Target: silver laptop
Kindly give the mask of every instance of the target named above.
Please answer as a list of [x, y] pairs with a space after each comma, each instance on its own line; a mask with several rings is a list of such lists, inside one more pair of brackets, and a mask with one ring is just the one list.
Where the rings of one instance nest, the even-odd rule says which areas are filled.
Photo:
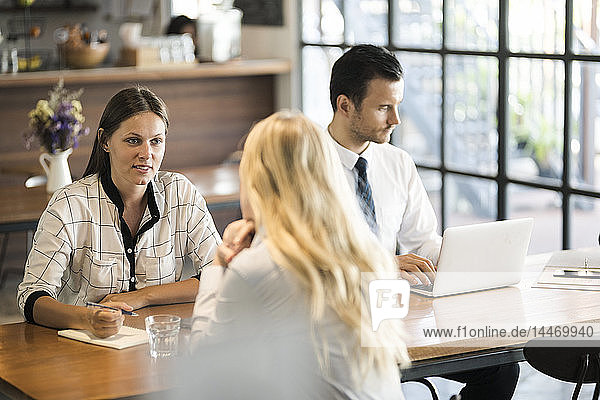
[[427, 296], [436, 297], [494, 288], [516, 284], [520, 281], [533, 227], [533, 218], [524, 218], [447, 228], [444, 233], [435, 279], [432, 285], [412, 285], [411, 290], [416, 293]]

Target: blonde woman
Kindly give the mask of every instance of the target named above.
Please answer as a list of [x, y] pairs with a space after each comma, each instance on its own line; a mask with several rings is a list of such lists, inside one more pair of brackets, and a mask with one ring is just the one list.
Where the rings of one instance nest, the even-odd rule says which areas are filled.
[[[402, 398], [398, 366], [407, 360], [406, 350], [395, 326], [384, 323], [376, 336], [371, 329], [367, 307], [368, 298], [361, 288], [361, 278], [365, 272], [377, 276], [395, 271], [394, 258], [381, 247], [362, 218], [344, 177], [338, 157], [324, 132], [300, 113], [279, 112], [258, 123], [251, 131], [246, 142], [240, 167], [242, 220], [230, 225], [223, 236], [225, 240], [255, 226], [257, 232], [250, 247], [233, 256], [239, 250], [230, 244], [218, 247], [216, 265], [205, 269], [195, 307], [192, 339], [195, 346], [195, 383], [206, 398], [340, 398], [365, 399]], [[374, 345], [370, 347], [361, 347], [361, 339]]]

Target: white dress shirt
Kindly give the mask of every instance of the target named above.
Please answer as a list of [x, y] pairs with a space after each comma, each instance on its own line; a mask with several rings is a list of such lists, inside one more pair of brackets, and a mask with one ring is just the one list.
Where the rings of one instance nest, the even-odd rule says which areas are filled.
[[148, 205], [141, 220], [137, 235], [132, 239], [125, 232], [121, 222], [123, 204], [116, 188], [110, 179], [99, 179], [97, 175], [88, 176], [59, 190], [53, 195], [41, 217], [27, 261], [23, 281], [18, 287], [17, 299], [20, 310], [32, 323], [33, 303], [42, 295], [48, 295], [65, 304], [84, 305], [86, 301], [98, 302], [107, 295], [180, 280], [185, 256], [191, 259], [199, 276], [201, 269], [212, 261], [217, 247], [221, 240], [204, 200], [193, 184], [181, 174], [160, 171], [147, 187]]
[[[203, 273], [195, 306], [191, 340], [194, 351], [186, 369], [193, 372], [193, 388], [187, 388], [209, 398], [319, 399], [403, 399], [397, 365], [390, 366], [393, 374], [385, 375], [372, 369], [361, 383], [352, 380], [352, 369], [358, 363], [342, 349], [357, 350], [360, 345], [360, 338], [348, 328], [330, 308], [326, 307], [324, 315], [318, 323], [311, 322], [309, 296], [292, 272], [275, 264], [270, 255], [266, 243], [257, 235], [251, 247], [240, 252], [227, 267], [208, 266]], [[321, 372], [315, 348], [323, 351], [325, 347], [327, 372]]]
[[[388, 143], [380, 144], [371, 142], [366, 149], [360, 156], [368, 161], [367, 176], [372, 191], [380, 240], [384, 247], [397, 254], [414, 253], [429, 259], [437, 265], [441, 245], [441, 238], [437, 233], [437, 219], [429, 198], [420, 178], [413, 160], [405, 151]], [[354, 152], [343, 147], [332, 138], [333, 142], [341, 160], [350, 186], [355, 194], [358, 183], [358, 176], [354, 169], [359, 156]]]

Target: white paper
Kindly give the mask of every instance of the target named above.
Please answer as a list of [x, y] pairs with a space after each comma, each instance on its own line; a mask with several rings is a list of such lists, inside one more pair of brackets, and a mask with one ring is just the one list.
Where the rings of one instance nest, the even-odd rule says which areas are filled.
[[[581, 286], [595, 286], [600, 287], [600, 279], [591, 279], [579, 277], [554, 276], [555, 273], [562, 271], [564, 267], [545, 267], [538, 279], [538, 284], [563, 285], [567, 285], [576, 287]], [[585, 269], [579, 268], [573, 268], [573, 270], [583, 270]]]
[[58, 335], [68, 338], [97, 345], [118, 349], [122, 349], [146, 343], [148, 343], [147, 331], [127, 326], [122, 326], [118, 333], [107, 338], [100, 338], [94, 335], [90, 332], [86, 330], [75, 330], [71, 329], [58, 331]]

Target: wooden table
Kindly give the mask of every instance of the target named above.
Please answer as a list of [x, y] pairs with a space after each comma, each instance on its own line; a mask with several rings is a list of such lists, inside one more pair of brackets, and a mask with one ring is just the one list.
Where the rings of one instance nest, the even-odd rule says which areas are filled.
[[[47, 204], [50, 197], [45, 191], [45, 187], [29, 188], [22, 186], [14, 187], [0, 187], [0, 233], [6, 232], [35, 230], [40, 216]], [[204, 197], [211, 211], [231, 207], [236, 207], [239, 203], [239, 188], [238, 165], [234, 164], [225, 164], [221, 165], [184, 169], [180, 171], [188, 177]]]
[[[170, 378], [171, 362], [154, 362], [149, 355], [149, 348], [147, 344], [119, 350], [84, 343], [58, 336], [55, 329], [46, 328], [26, 323], [0, 325], [0, 392], [14, 399], [54, 399], [59, 400], [97, 398], [120, 398], [160, 392], [172, 388], [173, 383]], [[139, 317], [126, 317], [126, 325], [144, 329], [144, 319], [147, 315], [164, 313], [175, 314], [185, 318], [192, 316], [193, 303], [182, 304], [145, 308], [138, 311]]]
[[409, 353], [413, 362], [411, 369], [403, 373], [403, 380], [463, 371], [524, 360], [522, 350], [527, 338], [508, 338], [468, 339], [452, 337], [425, 337], [424, 329], [453, 329], [456, 334], [457, 327], [482, 328], [506, 327], [509, 331], [516, 327], [534, 327], [567, 325], [576, 323], [593, 324], [597, 335], [600, 319], [600, 296], [595, 291], [562, 290], [531, 287], [537, 280], [541, 271], [551, 254], [541, 254], [528, 257], [526, 271], [520, 284], [516, 286], [434, 299], [416, 295], [411, 295], [409, 313], [405, 320], [408, 336]]
[[[475, 326], [490, 321], [490, 325], [501, 321], [510, 326], [542, 326], [600, 321], [600, 296], [594, 292], [530, 288], [548, 255], [530, 257], [530, 267], [522, 283], [517, 287], [447, 297], [434, 300], [412, 295], [409, 314], [405, 319], [409, 352], [414, 365], [402, 374], [404, 380], [472, 369], [522, 360], [522, 349], [525, 339], [511, 339], [503, 342], [468, 340], [453, 338], [424, 338], [423, 329]], [[160, 392], [172, 387], [173, 383], [169, 378], [169, 366], [158, 366], [150, 362], [147, 344], [123, 350], [116, 350], [82, 343], [58, 337], [55, 330], [24, 323], [0, 325], [0, 392], [15, 398], [61, 399], [128, 397]], [[177, 305], [147, 308], [140, 310], [141, 317], [127, 317], [125, 324], [141, 328], [145, 316], [158, 313], [173, 313], [186, 317], [191, 315], [192, 307], [190, 303]]]

